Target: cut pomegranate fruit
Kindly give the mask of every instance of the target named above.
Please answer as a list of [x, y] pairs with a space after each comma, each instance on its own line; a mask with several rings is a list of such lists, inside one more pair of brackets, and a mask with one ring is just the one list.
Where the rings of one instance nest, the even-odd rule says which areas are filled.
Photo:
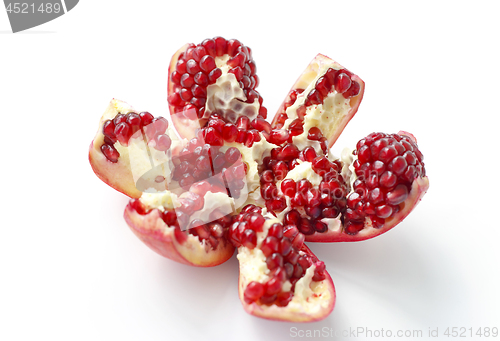
[[[229, 230], [229, 238], [238, 249], [238, 259], [240, 263], [239, 290], [240, 298], [245, 310], [249, 313], [266, 319], [301, 322], [308, 322], [323, 319], [332, 311], [335, 303], [335, 291], [333, 283], [322, 262], [303, 244], [304, 240], [294, 226], [294, 234], [290, 233], [292, 226], [283, 226], [278, 219], [272, 216], [262, 217], [262, 209], [254, 205], [247, 205], [241, 211], [239, 215], [233, 217], [233, 222]], [[258, 241], [249, 243], [249, 236]]]
[[[322, 144], [326, 147], [331, 147], [336, 141], [347, 124], [356, 113], [363, 97], [365, 85], [361, 79], [331, 59], [319, 53], [308, 66], [292, 87], [287, 97], [280, 107], [272, 122], [272, 126], [278, 129], [288, 129], [293, 137], [291, 141], [301, 150], [311, 144], [318, 153], [322, 148]], [[349, 82], [349, 86], [336, 86], [340, 79], [342, 84]], [[323, 149], [324, 154], [327, 151]]]
[[235, 124], [239, 117], [246, 117], [252, 120], [260, 117], [264, 123], [268, 112], [262, 105], [262, 98], [256, 89], [259, 81], [256, 71], [256, 66], [250, 49], [235, 39], [227, 40], [221, 37], [207, 39], [197, 45], [193, 44], [186, 44], [174, 54], [171, 60], [169, 71], [168, 99], [173, 123], [180, 135], [186, 138], [194, 138], [197, 128], [204, 127], [212, 114], [216, 114], [227, 122]]
[[269, 319], [288, 321], [317, 321], [329, 315], [335, 305], [335, 288], [324, 264], [306, 247], [305, 242], [341, 242], [365, 240], [386, 232], [403, 220], [419, 203], [429, 186], [421, 152], [413, 135], [403, 131], [396, 134], [373, 133], [360, 140], [354, 149], [345, 149], [340, 158], [334, 157], [329, 150], [357, 111], [364, 94], [365, 84], [359, 77], [324, 55], [317, 55], [295, 83], [271, 123], [266, 120], [267, 111], [262, 105], [262, 96], [255, 90], [259, 82], [250, 48], [238, 41], [217, 37], [198, 44], [187, 44], [175, 53], [170, 64], [168, 90], [170, 117], [176, 130], [183, 139], [179, 139], [166, 119], [135, 110], [121, 101], [113, 100], [101, 119], [98, 132], [90, 148], [89, 159], [95, 173], [106, 183], [132, 198], [124, 211], [125, 220], [135, 234], [154, 251], [177, 262], [195, 266], [215, 266], [229, 259], [237, 248], [240, 265], [239, 295], [245, 310], [253, 315]]
[[[175, 194], [167, 192], [162, 194], [145, 194], [139, 199], [132, 199], [125, 209], [124, 218], [135, 235], [154, 251], [163, 256], [183, 264], [203, 267], [216, 266], [228, 260], [234, 252], [234, 247], [225, 237], [231, 219], [224, 215], [220, 214], [221, 205], [215, 208], [209, 223], [204, 224], [209, 220], [195, 214], [205, 212], [210, 210], [205, 206], [205, 202], [218, 200], [225, 197], [224, 193], [212, 193], [213, 187], [207, 184], [210, 191], [205, 191], [203, 183], [191, 185], [191, 192], [185, 192], [184, 198], [176, 198]], [[174, 210], [175, 203], [182, 203], [180, 208]], [[195, 195], [201, 204], [192, 199]], [[195, 194], [202, 192], [203, 196]]]
[[168, 179], [171, 166], [171, 154], [179, 149], [180, 142], [173, 131], [168, 125], [168, 121], [160, 116], [156, 118], [150, 113], [137, 111], [123, 101], [113, 99], [100, 119], [99, 127], [89, 150], [89, 161], [96, 175], [103, 181], [117, 190], [132, 198], [139, 198], [144, 190], [148, 188], [165, 189], [165, 182], [159, 183], [155, 181], [159, 176]]

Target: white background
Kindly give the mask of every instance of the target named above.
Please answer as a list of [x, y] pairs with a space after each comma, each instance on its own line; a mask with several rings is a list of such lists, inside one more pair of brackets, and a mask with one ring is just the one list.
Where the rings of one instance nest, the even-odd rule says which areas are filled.
[[[422, 330], [425, 339], [430, 329], [439, 328], [440, 338], [447, 327], [469, 328], [500, 327], [499, 224], [498, 174], [499, 158], [498, 127], [500, 78], [498, 40], [500, 31], [498, 2], [423, 1], [409, 2], [348, 1], [258, 2], [215, 1], [195, 2], [84, 0], [65, 16], [25, 32], [12, 35], [6, 13], [0, 9], [0, 98], [2, 135], [1, 168], [2, 189], [0, 251], [0, 340], [288, 340], [308, 331], [336, 331], [338, 335], [350, 329], [369, 328], [373, 333]], [[198, 269], [180, 265], [154, 254], [132, 234], [121, 216], [128, 199], [100, 182], [89, 167], [87, 152], [102, 113], [113, 96], [156, 115], [167, 115], [167, 70], [170, 56], [185, 43], [219, 35], [238, 39], [252, 48], [261, 81], [259, 89], [272, 116], [292, 84], [316, 53], [327, 54], [357, 74], [366, 81], [365, 99], [335, 148], [336, 153], [373, 131], [396, 132], [403, 129], [415, 133], [424, 156], [431, 188], [419, 207], [397, 228], [373, 240], [358, 243], [309, 245], [324, 262], [336, 285], [338, 300], [332, 315], [320, 322], [305, 324], [283, 323], [259, 319], [244, 313], [237, 295], [237, 261], [235, 257], [219, 267]], [[325, 335], [323, 339], [370, 340], [361, 333], [357, 338]]]

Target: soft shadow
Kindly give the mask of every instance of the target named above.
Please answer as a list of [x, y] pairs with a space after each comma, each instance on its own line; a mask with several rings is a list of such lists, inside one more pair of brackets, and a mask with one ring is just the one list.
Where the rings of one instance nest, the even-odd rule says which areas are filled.
[[[467, 291], [463, 284], [462, 274], [459, 272], [460, 266], [438, 241], [428, 240], [422, 245], [424, 238], [410, 239], [412, 234], [394, 234], [381, 235], [375, 240], [368, 240], [363, 242], [330, 244], [309, 243], [309, 247], [321, 260], [325, 261], [327, 268], [334, 282], [337, 276], [339, 283], [346, 284], [350, 283], [375, 295], [386, 302], [400, 313], [406, 314], [408, 319], [429, 326], [444, 316], [449, 316], [451, 312], [461, 310], [461, 304], [466, 298], [462, 296]], [[406, 226], [408, 230], [418, 230], [414, 227]], [[342, 288], [336, 283], [337, 290], [342, 292]]]

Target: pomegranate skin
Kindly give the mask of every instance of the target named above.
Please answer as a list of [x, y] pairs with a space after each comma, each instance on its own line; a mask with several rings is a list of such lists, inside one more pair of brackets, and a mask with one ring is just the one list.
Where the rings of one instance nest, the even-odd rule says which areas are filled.
[[125, 207], [124, 217], [126, 222], [134, 234], [150, 248], [157, 253], [172, 260], [183, 264], [200, 267], [209, 267], [216, 266], [225, 262], [233, 255], [235, 247], [229, 242], [219, 243], [218, 247], [214, 250], [210, 249], [207, 250], [202, 246], [197, 237], [190, 235], [186, 235], [185, 241], [180, 241], [175, 237], [174, 228], [166, 225], [162, 219], [158, 209], [154, 209], [143, 215], [140, 214], [128, 205]]
[[[283, 308], [273, 304], [269, 306], [256, 303], [245, 303], [244, 294], [245, 289], [248, 284], [248, 281], [240, 271], [238, 286], [239, 297], [244, 309], [248, 314], [269, 320], [291, 322], [313, 322], [322, 320], [331, 314], [334, 308], [336, 300], [336, 291], [331, 277], [325, 269], [324, 273], [326, 278], [321, 282], [323, 283], [322, 290], [318, 293], [326, 296], [326, 303], [319, 309], [313, 312], [306, 311], [302, 305], [299, 310], [297, 307], [293, 307], [291, 303]], [[304, 244], [300, 250], [306, 253], [306, 254], [313, 255], [312, 251]]]
[[382, 234], [390, 230], [406, 218], [422, 199], [429, 187], [429, 180], [427, 176], [422, 178], [418, 178], [414, 180], [408, 197], [404, 202], [404, 207], [392, 217], [388, 219], [382, 228], [374, 228], [365, 224], [365, 228], [355, 235], [349, 235], [340, 231], [333, 231], [329, 230], [324, 233], [314, 233], [316, 234], [306, 236], [306, 241], [313, 242], [355, 242], [370, 239]]

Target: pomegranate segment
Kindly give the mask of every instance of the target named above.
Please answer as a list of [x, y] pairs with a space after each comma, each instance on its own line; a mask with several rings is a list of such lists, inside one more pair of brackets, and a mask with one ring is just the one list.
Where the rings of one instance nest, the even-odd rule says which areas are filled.
[[239, 117], [258, 118], [265, 119], [268, 111], [262, 105], [262, 98], [256, 89], [259, 81], [250, 49], [235, 39], [227, 40], [221, 37], [217, 37], [213, 39], [207, 39], [198, 45], [192, 44], [187, 44], [177, 51], [172, 58], [169, 71], [168, 99], [173, 122], [182, 137], [191, 138], [195, 136], [197, 128], [204, 127], [212, 114], [216, 114], [227, 122], [235, 124]]
[[154, 209], [148, 210], [144, 208], [137, 210], [137, 206], [142, 206], [133, 200], [126, 206], [124, 217], [127, 223], [135, 235], [154, 251], [163, 256], [180, 263], [188, 265], [203, 267], [216, 266], [228, 260], [234, 252], [234, 246], [224, 238], [224, 229], [221, 224], [225, 224], [223, 219], [211, 225], [206, 235], [200, 236], [200, 233], [196, 234], [195, 229], [189, 230], [190, 232], [181, 231], [176, 220], [171, 225], [165, 222], [173, 218], [169, 216], [168, 211], [161, 212], [159, 209]]
[[[171, 160], [172, 153], [177, 153], [181, 143], [165, 118], [155, 117], [148, 112], [140, 112], [135, 110], [128, 104], [119, 100], [113, 99], [100, 120], [99, 128], [89, 149], [89, 161], [96, 175], [107, 184], [130, 197], [135, 198], [140, 197], [142, 192], [148, 190], [161, 191], [165, 189], [170, 177], [172, 165]], [[161, 177], [165, 181], [158, 181]]]
[[239, 292], [242, 303], [246, 311], [254, 315], [269, 319], [301, 322], [321, 320], [327, 316], [333, 308], [335, 301], [335, 292], [332, 280], [325, 269], [325, 265], [305, 246], [303, 237], [294, 226], [290, 225], [285, 227], [275, 218], [271, 216], [262, 217], [262, 209], [254, 205], [247, 205], [241, 211], [239, 215], [235, 216], [229, 230], [229, 238], [234, 246], [238, 248], [238, 258], [240, 262]]
[[[317, 152], [327, 153], [327, 149], [333, 145], [347, 124], [357, 111], [364, 94], [364, 82], [358, 77], [328, 57], [318, 54], [295, 83], [273, 119], [272, 127], [279, 129], [285, 129], [291, 131], [292, 141], [300, 150], [308, 146], [313, 146]], [[312, 128], [314, 133], [309, 134]], [[318, 136], [318, 130], [322, 134]], [[321, 146], [322, 140], [325, 146]]]

